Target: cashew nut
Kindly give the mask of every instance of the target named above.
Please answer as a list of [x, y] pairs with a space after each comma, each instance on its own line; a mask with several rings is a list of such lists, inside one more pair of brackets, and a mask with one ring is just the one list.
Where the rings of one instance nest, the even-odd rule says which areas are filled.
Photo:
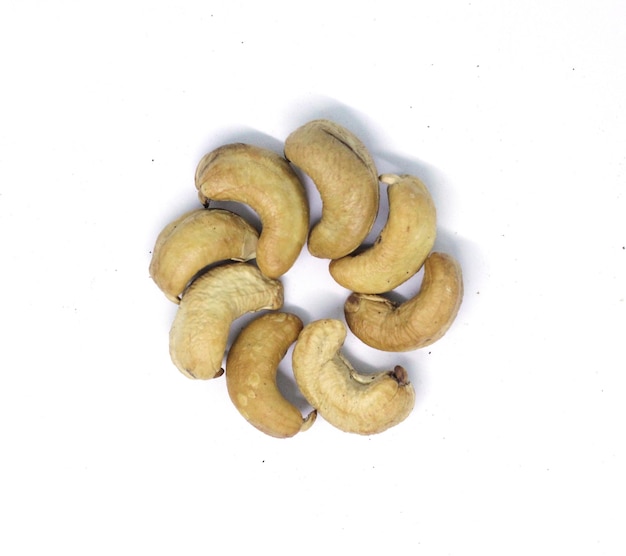
[[334, 279], [342, 286], [356, 292], [374, 294], [390, 291], [404, 282], [418, 272], [433, 247], [436, 235], [436, 210], [429, 192], [424, 184], [416, 177], [406, 175], [384, 174], [379, 179], [388, 185], [389, 213], [387, 222], [373, 246], [359, 253], [331, 261], [329, 270]]
[[363, 143], [349, 130], [332, 121], [320, 119], [311, 121], [292, 132], [285, 141], [284, 150], [286, 158], [309, 176], [319, 191], [323, 207], [320, 221], [311, 230], [308, 240], [308, 249], [314, 257], [335, 259], [353, 252], [363, 241], [372, 228], [378, 212], [379, 202], [379, 187], [377, 171], [373, 160]]
[[150, 275], [157, 285], [172, 302], [179, 303], [182, 292], [196, 274], [206, 267], [219, 261], [230, 260], [246, 261], [255, 258], [258, 232], [238, 214], [222, 209], [196, 209], [183, 215], [166, 226], [158, 236], [154, 247], [149, 269]]
[[393, 371], [384, 371], [369, 375], [358, 373], [340, 352], [346, 337], [346, 327], [340, 320], [324, 319], [308, 324], [300, 333], [293, 352], [293, 369], [297, 384], [305, 397], [324, 419], [342, 431], [366, 435], [379, 433], [403, 421], [412, 411], [415, 401], [415, 393], [405, 369], [397, 365]]
[[281, 394], [276, 382], [277, 368], [289, 348], [296, 340], [303, 326], [302, 321], [295, 315], [288, 313], [267, 313], [250, 322], [238, 335], [229, 351], [226, 362], [226, 380], [229, 396], [237, 409], [245, 419], [255, 427], [268, 435], [279, 438], [293, 437], [296, 433], [309, 429], [316, 417], [316, 411], [310, 412], [307, 417], [303, 418], [298, 408], [291, 403]]
[[353, 333], [366, 344], [380, 350], [396, 352], [414, 350], [432, 344], [446, 333], [457, 315], [463, 296], [463, 284], [461, 267], [452, 256], [442, 253], [432, 252], [424, 262], [424, 274], [420, 290], [416, 296], [398, 305], [381, 296], [356, 293], [351, 293], [344, 306], [344, 310], [347, 324]]
[[227, 346], [229, 332], [232, 322], [246, 313], [267, 309], [279, 309], [283, 302], [283, 287], [280, 281], [266, 277], [253, 264], [238, 262], [215, 267], [195, 279], [183, 295], [170, 331], [170, 354], [173, 362], [181, 372], [191, 378], [210, 379], [224, 374], [221, 366]]
[[241, 143], [235, 143], [222, 146], [204, 156], [197, 166], [195, 181], [199, 197], [205, 206], [212, 200], [241, 202], [250, 206], [259, 215], [262, 225], [256, 253], [258, 266], [265, 275], [271, 278], [277, 278], [289, 270], [299, 255], [306, 240], [309, 223], [309, 209], [304, 187], [294, 170], [284, 158], [268, 149]]

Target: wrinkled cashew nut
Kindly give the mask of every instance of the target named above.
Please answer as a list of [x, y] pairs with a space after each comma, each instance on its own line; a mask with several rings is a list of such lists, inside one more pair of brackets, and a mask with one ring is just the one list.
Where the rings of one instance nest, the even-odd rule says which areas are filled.
[[436, 236], [436, 212], [434, 203], [427, 188], [418, 178], [406, 175], [385, 174], [379, 177], [382, 182], [388, 184], [389, 213], [387, 221], [374, 245], [359, 253], [331, 261], [329, 271], [337, 283], [350, 290], [361, 293], [376, 294], [390, 291], [406, 281], [418, 272], [433, 247]]
[[262, 226], [256, 253], [257, 263], [262, 272], [270, 278], [278, 278], [290, 269], [302, 250], [308, 233], [309, 217], [308, 201], [304, 187], [294, 170], [284, 158], [268, 149], [241, 143], [235, 143], [222, 146], [204, 156], [196, 168], [195, 182], [200, 201], [207, 206], [211, 200], [240, 202], [250, 206], [259, 216]]
[[461, 267], [452, 256], [442, 253], [432, 252], [424, 263], [424, 273], [420, 290], [414, 297], [400, 304], [396, 304], [381, 296], [356, 293], [351, 293], [344, 306], [346, 321], [351, 331], [364, 343], [379, 350], [395, 352], [408, 351], [428, 346], [442, 337], [450, 327], [457, 315], [463, 296], [463, 283]]
[[303, 326], [302, 321], [295, 315], [288, 313], [267, 313], [250, 322], [238, 335], [228, 353], [225, 373], [228, 392], [233, 403], [242, 416], [252, 425], [268, 435], [279, 438], [291, 437], [299, 432], [307, 430], [314, 422], [317, 414], [314, 409], [304, 419], [298, 408], [287, 400], [280, 391], [276, 382], [278, 366], [290, 347], [296, 340]]
[[214, 267], [194, 280], [183, 295], [170, 331], [170, 354], [173, 362], [180, 371], [190, 378], [211, 379], [223, 374], [222, 363], [226, 349], [231, 325], [233, 321], [247, 313], [268, 309], [279, 309], [283, 302], [283, 287], [280, 281], [266, 277], [252, 264], [241, 262]]
[[341, 321], [334, 319], [324, 319], [307, 324], [300, 334], [294, 348], [292, 360], [294, 375], [299, 388], [307, 400], [325, 420], [342, 431], [366, 435], [379, 433], [403, 421], [411, 412], [415, 403], [415, 393], [405, 369], [397, 365], [393, 371], [384, 371], [369, 375], [358, 373], [340, 352], [346, 337], [346, 327]]
[[239, 215], [223, 209], [196, 209], [183, 215], [166, 226], [158, 236], [153, 251], [149, 269], [150, 275], [156, 284], [172, 302], [178, 303], [185, 288], [198, 273], [208, 266], [226, 260], [246, 261], [255, 258], [258, 235], [257, 231]]
[[311, 121], [292, 132], [285, 141], [284, 149], [285, 157], [310, 177], [319, 192], [323, 207], [320, 221], [312, 227], [308, 240], [308, 250], [314, 257], [334, 259], [342, 257], [354, 251], [364, 240], [374, 224], [379, 208], [379, 189], [378, 176], [374, 161], [363, 143], [350, 131], [334, 122], [322, 119]]

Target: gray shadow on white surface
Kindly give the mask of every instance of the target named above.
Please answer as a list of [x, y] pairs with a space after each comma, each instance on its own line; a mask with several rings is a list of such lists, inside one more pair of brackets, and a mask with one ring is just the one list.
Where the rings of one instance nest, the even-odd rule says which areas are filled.
[[[446, 184], [444, 175], [434, 167], [416, 157], [409, 157], [390, 152], [386, 143], [388, 131], [379, 127], [363, 113], [347, 105], [329, 97], [316, 97], [309, 100], [303, 100], [298, 103], [297, 114], [293, 114], [296, 110], [288, 111], [290, 124], [294, 128], [311, 120], [323, 118], [333, 120], [351, 131], [363, 142], [375, 161], [379, 174], [389, 173], [410, 174], [420, 178], [427, 186], [440, 213], [446, 198]], [[388, 211], [388, 202], [386, 190], [386, 186], [382, 183], [380, 193], [380, 205], [378, 215], [373, 227], [364, 242], [365, 247], [372, 244], [382, 229], [387, 219]], [[313, 222], [320, 215], [311, 214]], [[318, 199], [314, 195], [313, 203]], [[306, 187], [309, 192], [311, 187]]]
[[[470, 290], [473, 294], [484, 280], [484, 266], [478, 261], [484, 261], [487, 255], [481, 252], [478, 244], [463, 236], [463, 230], [454, 231], [446, 219], [450, 207], [458, 201], [449, 192], [453, 188], [447, 180], [444, 172], [415, 156], [390, 152], [386, 144], [389, 130], [380, 128], [365, 114], [331, 97], [312, 96], [301, 99], [292, 109], [287, 111], [287, 119], [294, 128], [311, 120], [321, 118], [328, 118], [346, 127], [358, 136], [374, 157], [379, 173], [393, 173], [414, 175], [423, 181], [432, 195], [438, 214], [437, 234], [434, 249], [454, 256], [462, 266], [466, 296]], [[372, 229], [365, 240], [361, 250], [374, 243], [387, 220], [388, 212], [388, 203], [386, 188], [382, 183], [381, 189], [379, 213]], [[421, 273], [385, 296], [399, 303], [418, 292], [421, 281]]]
[[[219, 129], [207, 136], [205, 143], [199, 146], [194, 158], [199, 163], [203, 156], [221, 146], [232, 143], [247, 143], [266, 148], [282, 155], [283, 149], [281, 141], [269, 135], [249, 127], [235, 127], [226, 129]], [[195, 166], [193, 172], [180, 190], [175, 192], [174, 202], [163, 209], [163, 213], [153, 221], [153, 229], [146, 234], [146, 245], [150, 250], [147, 255], [152, 255], [151, 250], [158, 235], [166, 224], [185, 213], [202, 207], [195, 188], [194, 180]], [[212, 208], [223, 208], [241, 216], [260, 232], [261, 224], [258, 214], [249, 206], [242, 203], [226, 201], [211, 201], [208, 205]], [[184, 200], [179, 202], [179, 198]]]
[[[299, 101], [295, 107], [287, 110], [284, 125], [287, 130], [285, 137], [300, 126], [317, 119], [329, 119], [345, 127], [355, 134], [363, 143], [369, 147], [376, 133], [366, 124], [367, 119], [365, 115], [348, 106], [328, 97], [317, 96]], [[307, 175], [294, 165], [296, 172], [305, 186], [310, 208], [311, 225], [315, 225], [321, 217], [321, 198], [315, 186]]]
[[[285, 124], [290, 133], [294, 130], [310, 121], [318, 119], [329, 119], [345, 127], [357, 136], [366, 146], [374, 157], [376, 150], [371, 147], [378, 132], [368, 125], [368, 119], [366, 115], [330, 97], [316, 96], [298, 102], [296, 107], [286, 111]], [[310, 208], [311, 225], [315, 225], [319, 221], [321, 214], [321, 201], [318, 191], [308, 176], [298, 168], [293, 167], [305, 185]], [[374, 240], [376, 235], [374, 231], [380, 229], [377, 221], [370, 236], [366, 239], [366, 243]], [[384, 211], [384, 204], [387, 200], [381, 198], [381, 206], [379, 212], [379, 217]]]
[[[317, 96], [308, 100], [304, 99], [298, 102], [297, 106], [287, 110], [285, 120], [291, 131], [312, 120], [319, 119], [329, 119], [347, 128], [353, 133], [370, 149], [375, 143], [376, 131], [372, 129], [372, 125], [367, 124], [368, 119], [366, 115], [347, 105], [329, 97]], [[369, 151], [374, 154], [373, 150]]]
[[297, 385], [293, 374], [292, 365], [292, 355], [295, 343], [290, 347], [285, 356], [279, 365], [276, 379], [277, 385], [280, 391], [287, 400], [294, 405], [305, 415], [309, 413], [313, 409], [300, 391]]
[[[380, 166], [388, 173], [408, 174], [413, 175], [422, 180], [427, 187], [434, 201], [437, 211], [437, 234], [433, 250], [451, 255], [461, 264], [465, 292], [460, 311], [464, 311], [464, 305], [469, 292], [474, 293], [479, 289], [478, 285], [484, 281], [484, 266], [482, 262], [486, 255], [480, 251], [478, 244], [463, 236], [462, 230], [454, 231], [447, 219], [447, 215], [450, 211], [450, 207], [458, 201], [449, 193], [453, 188], [448, 182], [443, 172], [419, 159], [400, 155], [383, 151], [379, 151], [375, 156]], [[419, 290], [423, 273], [422, 269], [418, 274], [385, 296], [395, 302], [400, 303], [415, 295]], [[376, 229], [368, 237], [368, 241], [373, 241], [377, 236], [385, 222], [388, 210], [388, 205], [383, 209], [385, 216], [377, 218]], [[383, 198], [387, 195], [381, 191], [381, 208]]]
[[207, 138], [205, 143], [199, 148], [197, 160], [199, 161], [206, 154], [221, 146], [233, 143], [245, 143], [268, 149], [282, 155], [283, 151], [283, 141], [256, 129], [242, 126], [225, 129], [219, 129], [211, 133]]

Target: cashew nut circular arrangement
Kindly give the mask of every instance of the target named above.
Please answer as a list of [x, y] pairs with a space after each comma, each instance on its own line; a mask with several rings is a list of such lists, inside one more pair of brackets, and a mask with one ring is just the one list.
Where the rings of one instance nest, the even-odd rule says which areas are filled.
[[[426, 185], [416, 175], [389, 173], [378, 175], [375, 162], [364, 143], [349, 130], [335, 122], [319, 118], [297, 128], [285, 139], [283, 156], [268, 149], [244, 143], [222, 145], [202, 157], [196, 168], [195, 183], [200, 206], [167, 223], [156, 239], [149, 267], [149, 276], [169, 300], [179, 305], [168, 336], [171, 362], [188, 378], [208, 380], [225, 374], [228, 394], [239, 414], [255, 428], [274, 438], [287, 438], [309, 429], [318, 416], [341, 431], [364, 435], [378, 434], [406, 420], [415, 406], [415, 391], [403, 366], [368, 374], [356, 371], [342, 352], [348, 329], [360, 342], [382, 351], [399, 352], [421, 349], [445, 335], [457, 316], [463, 298], [463, 281], [460, 263], [448, 254], [435, 251], [436, 209]], [[334, 318], [305, 323], [295, 314], [282, 312], [284, 292], [280, 277], [293, 266], [306, 243], [312, 256], [329, 259], [329, 272], [337, 283], [350, 291], [344, 305], [345, 324]], [[276, 381], [279, 367], [291, 346], [294, 384], [312, 409], [306, 416], [284, 396]], [[387, 186], [389, 208], [386, 222], [373, 246], [364, 244], [378, 214], [380, 181]], [[419, 293], [402, 303], [394, 303], [384, 295], [418, 274], [423, 269]], [[298, 170], [310, 178], [322, 201], [321, 219], [311, 226], [304, 180], [299, 177]], [[258, 231], [237, 211], [210, 207], [211, 201], [227, 201], [248, 206], [258, 214], [261, 223]], [[233, 323], [246, 313], [262, 312], [243, 327], [229, 346]]]

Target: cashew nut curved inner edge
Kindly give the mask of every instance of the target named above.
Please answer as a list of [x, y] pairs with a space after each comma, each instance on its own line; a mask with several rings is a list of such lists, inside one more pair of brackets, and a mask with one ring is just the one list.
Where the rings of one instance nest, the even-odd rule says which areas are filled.
[[279, 438], [291, 437], [299, 432], [307, 430], [315, 420], [317, 413], [314, 409], [303, 419], [299, 409], [285, 398], [280, 391], [276, 382], [278, 366], [290, 347], [296, 340], [303, 327], [302, 321], [295, 314], [278, 312], [264, 314], [249, 323], [237, 336], [227, 356], [225, 377], [229, 395], [233, 403], [242, 416], [255, 427], [268, 435]]
[[433, 251], [425, 261], [422, 282], [419, 292], [412, 298], [400, 304], [394, 303], [382, 296], [357, 293], [352, 293], [345, 303], [344, 310], [346, 321], [351, 331], [364, 343], [379, 350], [394, 352], [410, 351], [430, 345], [442, 337], [449, 329], [456, 317], [463, 298], [463, 280], [460, 264], [450, 255]]
[[346, 337], [346, 327], [341, 321], [334, 319], [322, 319], [311, 323], [304, 327], [297, 340], [292, 357], [293, 369], [297, 384], [304, 396], [325, 420], [342, 431], [366, 435], [379, 433], [403, 421], [411, 412], [415, 403], [415, 393], [405, 368], [398, 366], [393, 370], [366, 375], [357, 372], [340, 352]]
[[436, 212], [434, 203], [428, 189], [417, 177], [406, 175], [385, 174], [380, 176], [380, 181], [388, 185], [389, 212], [387, 221], [375, 243], [370, 247], [359, 253], [331, 261], [328, 270], [338, 284], [355, 292], [376, 294], [390, 291], [406, 281], [418, 272], [433, 247], [436, 237]]
[[196, 169], [195, 182], [199, 198], [206, 207], [211, 200], [240, 202], [250, 206], [259, 216], [262, 226], [256, 253], [258, 266], [265, 275], [271, 278], [277, 278], [289, 270], [299, 255], [306, 241], [309, 224], [309, 208], [304, 186], [295, 171], [283, 157], [268, 149], [242, 143], [224, 145], [205, 155], [200, 161]]
[[216, 267], [195, 279], [183, 295], [170, 330], [170, 355], [173, 362], [182, 373], [191, 378], [204, 379], [214, 378], [223, 374], [222, 363], [227, 346], [229, 331], [233, 321], [247, 313], [268, 309], [279, 309], [283, 303], [283, 287], [280, 281], [266, 277], [251, 263], [239, 262]]
[[207, 209], [201, 208], [187, 212], [167, 225], [158, 236], [153, 251], [149, 269], [150, 276], [168, 299], [178, 304], [183, 291], [193, 278], [203, 269], [217, 262], [226, 260], [247, 261], [255, 258], [258, 234], [254, 227], [236, 213], [222, 209]]
[[319, 119], [307, 123], [295, 130], [286, 138], [284, 146], [285, 157], [309, 176], [319, 192], [322, 203], [322, 217], [311, 229], [308, 240], [308, 250], [314, 257], [334, 259], [342, 257], [352, 252], [363, 242], [373, 225], [378, 212], [380, 195], [377, 170], [374, 161], [364, 144], [349, 130], [332, 121]]

